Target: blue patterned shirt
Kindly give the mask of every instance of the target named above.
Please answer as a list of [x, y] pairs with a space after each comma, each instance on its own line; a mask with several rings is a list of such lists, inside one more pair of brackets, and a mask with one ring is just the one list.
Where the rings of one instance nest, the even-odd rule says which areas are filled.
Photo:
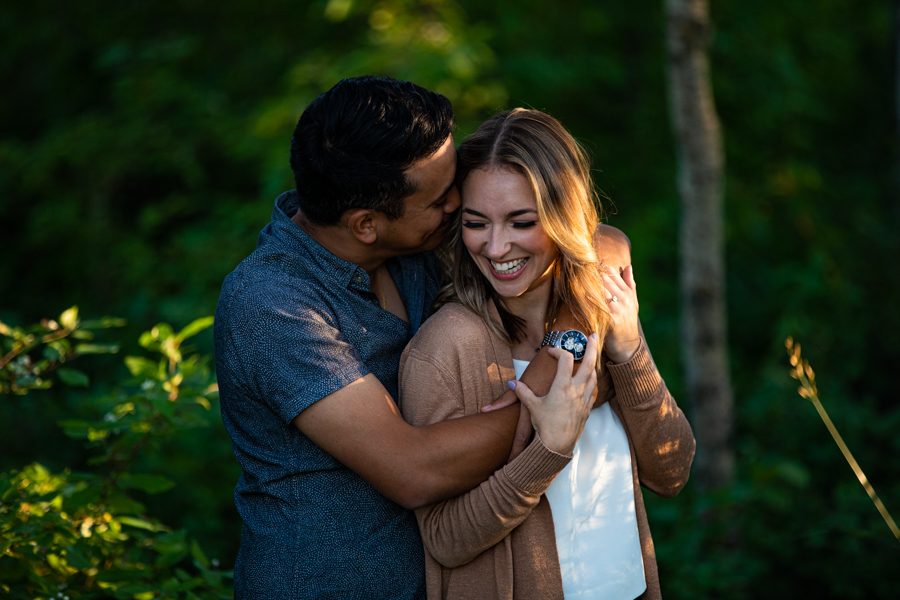
[[296, 192], [284, 192], [276, 201], [271, 223], [260, 233], [257, 249], [226, 278], [216, 310], [215, 353], [223, 420], [243, 471], [235, 490], [235, 501], [243, 522], [241, 545], [235, 569], [235, 595], [237, 599], [364, 598], [425, 598], [423, 546], [413, 514], [391, 501], [311, 441], [291, 421], [311, 404], [372, 372], [396, 400], [398, 393], [398, 365], [402, 350], [423, 321], [439, 285], [436, 258], [430, 253], [399, 257], [386, 263], [407, 309], [409, 324], [380, 308], [365, 271], [325, 250], [289, 218], [297, 210]]

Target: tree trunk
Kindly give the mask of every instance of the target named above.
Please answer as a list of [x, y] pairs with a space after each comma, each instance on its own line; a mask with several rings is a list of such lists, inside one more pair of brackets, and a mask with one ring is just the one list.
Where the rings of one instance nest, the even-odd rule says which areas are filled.
[[731, 446], [733, 399], [729, 379], [724, 292], [723, 189], [724, 152], [720, 126], [713, 99], [707, 51], [710, 35], [708, 0], [666, 0], [670, 108], [678, 155], [678, 187], [682, 209], [680, 233], [682, 332], [686, 390], [698, 447], [696, 470], [701, 486], [714, 487], [730, 482], [733, 474], [734, 458]]

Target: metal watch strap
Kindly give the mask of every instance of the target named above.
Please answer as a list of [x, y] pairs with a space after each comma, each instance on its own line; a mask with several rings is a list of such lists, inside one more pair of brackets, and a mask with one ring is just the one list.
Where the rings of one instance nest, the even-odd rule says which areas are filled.
[[556, 344], [559, 340], [564, 332], [565, 331], [548, 331], [545, 335], [542, 342], [541, 347], [547, 346], [551, 346], [556, 347]]

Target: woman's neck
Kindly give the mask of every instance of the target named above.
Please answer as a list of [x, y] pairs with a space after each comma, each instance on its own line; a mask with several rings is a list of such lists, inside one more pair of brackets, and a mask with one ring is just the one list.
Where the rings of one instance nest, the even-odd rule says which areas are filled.
[[509, 312], [524, 321], [525, 325], [524, 336], [517, 342], [513, 343], [511, 347], [513, 358], [520, 360], [531, 360], [539, 349], [545, 333], [550, 295], [552, 288], [552, 279], [548, 278], [537, 287], [529, 290], [520, 296], [509, 298], [503, 298], [504, 305]]

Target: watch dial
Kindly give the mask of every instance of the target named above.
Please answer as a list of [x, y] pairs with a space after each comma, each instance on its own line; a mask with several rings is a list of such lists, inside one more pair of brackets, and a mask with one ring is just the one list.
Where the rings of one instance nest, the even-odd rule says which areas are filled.
[[578, 331], [571, 330], [564, 333], [561, 342], [561, 347], [573, 354], [575, 360], [579, 360], [583, 357], [587, 340], [585, 335]]

